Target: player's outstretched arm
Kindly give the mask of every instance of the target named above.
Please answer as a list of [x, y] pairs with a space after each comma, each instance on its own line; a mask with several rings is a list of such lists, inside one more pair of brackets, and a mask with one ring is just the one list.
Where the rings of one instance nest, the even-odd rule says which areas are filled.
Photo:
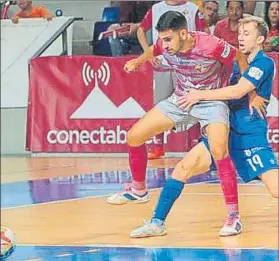
[[220, 89], [214, 90], [191, 90], [186, 94], [188, 95], [183, 96], [178, 99], [178, 104], [180, 108], [184, 109], [188, 109], [198, 102], [203, 100], [206, 101], [225, 100], [240, 99], [246, 94], [255, 89], [255, 87], [253, 84], [243, 77], [241, 77], [238, 83], [235, 85], [228, 86]]
[[149, 59], [155, 57], [154, 54], [154, 46], [150, 46], [148, 50], [143, 53], [142, 55], [135, 59], [129, 60], [124, 66], [124, 70], [128, 73], [136, 71], [139, 67], [141, 65], [147, 61]]

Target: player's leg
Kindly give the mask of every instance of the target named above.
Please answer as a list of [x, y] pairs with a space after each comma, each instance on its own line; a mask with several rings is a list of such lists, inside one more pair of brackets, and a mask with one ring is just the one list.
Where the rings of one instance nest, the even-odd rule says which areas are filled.
[[[153, 96], [153, 100], [155, 105], [159, 103], [161, 101], [166, 99], [172, 94], [173, 90], [173, 88], [172, 75], [170, 71], [166, 71], [166, 72], [154, 70], [153, 76], [154, 82], [153, 90], [154, 95]], [[148, 159], [157, 159], [163, 156], [164, 156], [164, 133], [160, 133], [155, 136], [156, 142], [152, 147], [151, 151], [148, 154]]]
[[224, 225], [219, 234], [221, 236], [228, 236], [238, 234], [242, 231], [242, 225], [240, 221], [238, 203], [238, 191], [237, 184], [236, 171], [233, 163], [229, 155], [228, 146], [229, 128], [227, 124], [221, 123], [215, 122], [217, 123], [210, 123], [206, 128], [206, 132], [208, 136], [208, 140], [211, 153], [214, 159], [217, 169], [218, 174], [223, 192], [225, 201], [227, 206], [228, 216], [226, 221]]
[[174, 94], [167, 99], [160, 102], [139, 121], [134, 125], [128, 133], [127, 138], [129, 153], [129, 160], [132, 177], [132, 187], [127, 191], [113, 195], [107, 199], [107, 202], [111, 204], [122, 204], [130, 202], [139, 203], [147, 202], [149, 198], [145, 182], [146, 175], [147, 157], [145, 143], [148, 139], [157, 134], [174, 128], [178, 131], [183, 131], [198, 123], [198, 118], [191, 116], [186, 112], [176, 105], [177, 96]]
[[131, 232], [130, 236], [136, 238], [142, 237], [146, 237], [161, 236], [166, 234], [166, 231], [164, 223], [173, 205], [177, 199], [180, 195], [184, 187], [185, 182], [192, 177], [205, 172], [208, 170], [211, 164], [211, 155], [206, 147], [203, 142], [200, 142], [186, 154], [184, 158], [177, 164], [172, 174], [172, 178], [168, 179], [161, 192], [157, 205], [150, 221], [141, 227], [136, 229]]
[[145, 142], [149, 139], [155, 135], [164, 131], [172, 129], [175, 125], [174, 121], [163, 113], [157, 108], [152, 108], [146, 115], [133, 125], [131, 129], [127, 132], [127, 141], [129, 153], [129, 161], [132, 178], [132, 182], [131, 187], [128, 187], [125, 191], [121, 193], [117, 193], [107, 198], [107, 203], [119, 205], [124, 204], [129, 202], [138, 203], [142, 203], [147, 202], [149, 198], [145, 182], [146, 176], [147, 158], [147, 154]]
[[[202, 102], [196, 105], [191, 109], [190, 114], [201, 119], [200, 122], [202, 130], [205, 131], [208, 137], [209, 148], [216, 164], [218, 174], [220, 179], [220, 183], [222, 188], [229, 215], [225, 224], [224, 229], [221, 230], [220, 235], [231, 235], [240, 233], [241, 227], [237, 225], [238, 220], [240, 224], [238, 213], [238, 198], [236, 176], [236, 171], [228, 152], [229, 121], [229, 108], [224, 102], [218, 101], [214, 101], [210, 102]], [[235, 231], [235, 228], [240, 228], [240, 231]], [[231, 222], [233, 218], [236, 222]], [[229, 226], [231, 224], [234, 226]], [[228, 229], [228, 231], [224, 230]]]
[[260, 179], [263, 181], [272, 197], [279, 199], [278, 198], [278, 174], [279, 170], [277, 169], [273, 169], [266, 172], [260, 176]]

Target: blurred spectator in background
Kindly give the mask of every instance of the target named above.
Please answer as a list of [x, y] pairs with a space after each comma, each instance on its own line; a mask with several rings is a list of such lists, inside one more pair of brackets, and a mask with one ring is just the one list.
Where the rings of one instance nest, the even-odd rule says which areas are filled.
[[53, 16], [49, 10], [46, 7], [42, 6], [32, 6], [32, 1], [30, 0], [18, 0], [17, 3], [18, 7], [22, 10], [19, 12], [11, 18], [13, 23], [17, 23], [19, 22], [19, 18], [44, 18], [48, 20], [48, 21], [52, 20]]
[[203, 5], [201, 9], [203, 14], [204, 14], [204, 18], [208, 25], [210, 34], [213, 35], [215, 30], [215, 27], [219, 17], [218, 15], [219, 7], [219, 3], [216, 1], [211, 1], [205, 0], [207, 1], [203, 2]]
[[248, 1], [246, 0], [245, 3], [244, 13], [253, 15], [255, 11], [256, 7], [256, 1]]
[[234, 1], [227, 1], [226, 9], [227, 11], [227, 17], [223, 19], [216, 24], [216, 29], [215, 27], [214, 35], [221, 39], [225, 40], [227, 42], [236, 47], [238, 47], [238, 21], [243, 17], [244, 7], [244, 2]]
[[186, 1], [169, 0], [165, 0], [153, 5], [148, 11], [144, 18], [141, 22], [137, 32], [138, 38], [142, 47], [144, 51], [148, 50], [150, 44], [147, 39], [146, 34], [147, 31], [152, 30], [152, 43], [155, 44], [158, 38], [158, 34], [155, 27], [161, 15], [168, 11], [176, 11], [180, 12], [185, 16], [187, 20], [188, 28], [191, 31], [205, 31], [207, 28], [207, 23], [205, 22], [203, 14], [199, 10], [198, 6], [193, 3]]
[[[156, 1], [125, 1], [119, 2], [120, 12], [120, 23], [111, 25], [107, 30], [114, 30], [118, 28], [122, 25], [130, 25], [130, 30], [129, 34], [124, 37], [116, 38], [110, 37], [109, 40], [111, 48], [112, 56], [119, 56], [124, 55], [129, 53], [136, 54], [140, 54], [141, 50], [136, 34], [139, 24], [142, 20], [148, 10]], [[131, 50], [132, 47], [135, 50]]]
[[269, 27], [269, 34], [264, 46], [264, 50], [267, 51], [274, 51], [279, 52], [279, 2], [275, 1], [270, 1], [272, 2], [266, 2], [265, 16], [265, 20], [267, 23]]
[[191, 0], [189, 1], [195, 4], [201, 9], [202, 9], [203, 5], [203, 0]]

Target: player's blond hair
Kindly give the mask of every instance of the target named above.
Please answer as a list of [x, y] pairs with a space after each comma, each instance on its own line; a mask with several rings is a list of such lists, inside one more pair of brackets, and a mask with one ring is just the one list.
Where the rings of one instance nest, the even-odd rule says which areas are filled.
[[269, 28], [266, 22], [260, 17], [251, 15], [247, 15], [242, 19], [239, 20], [238, 27], [245, 25], [243, 24], [253, 23], [255, 26], [258, 32], [259, 37], [260, 36], [262, 36], [266, 39], [268, 35], [269, 31]]

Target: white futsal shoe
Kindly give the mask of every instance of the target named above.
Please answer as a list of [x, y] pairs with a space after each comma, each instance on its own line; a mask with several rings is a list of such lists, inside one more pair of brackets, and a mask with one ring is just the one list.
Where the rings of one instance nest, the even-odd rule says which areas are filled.
[[138, 195], [133, 193], [131, 188], [130, 184], [124, 184], [125, 188], [126, 189], [122, 192], [119, 192], [112, 195], [107, 198], [106, 201], [108, 204], [119, 205], [130, 203], [134, 203], [136, 204], [143, 203], [147, 203], [150, 199], [148, 192], [147, 190], [146, 193], [142, 195]]
[[163, 236], [167, 234], [167, 232], [164, 224], [152, 223], [150, 221], [148, 222], [143, 222], [146, 223], [142, 226], [137, 228], [132, 231], [131, 230], [130, 237], [133, 238], [141, 238], [152, 237]]
[[221, 230], [220, 229], [219, 236], [231, 236], [239, 234], [242, 232], [242, 224], [239, 215], [228, 215], [225, 221], [225, 223]]

